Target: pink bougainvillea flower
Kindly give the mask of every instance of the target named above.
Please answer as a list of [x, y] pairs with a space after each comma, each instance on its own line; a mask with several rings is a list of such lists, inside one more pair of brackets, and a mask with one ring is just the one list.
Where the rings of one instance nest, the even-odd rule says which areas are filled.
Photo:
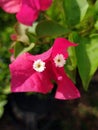
[[17, 34], [11, 34], [10, 37], [12, 41], [16, 41], [18, 37]]
[[33, 22], [38, 18], [40, 11], [44, 11], [48, 9], [51, 5], [52, 4], [52, 0], [1, 0], [0, 3], [0, 7], [4, 9], [6, 12], [11, 13], [16, 13], [16, 16], [19, 22], [20, 22], [27, 25], [32, 25]]
[[20, 10], [22, 2], [22, 0], [0, 0], [0, 7], [4, 10], [9, 13], [16, 13]]
[[54, 43], [52, 47], [47, 51], [42, 54], [36, 55], [32, 55], [28, 53], [25, 53], [17, 57], [15, 61], [9, 65], [12, 79], [11, 80], [11, 88], [12, 92], [38, 92], [43, 93], [45, 94], [49, 92], [53, 89], [53, 85], [52, 81], [55, 81], [57, 84], [57, 88], [55, 96], [55, 98], [60, 99], [72, 99], [79, 98], [80, 96], [80, 94], [78, 90], [73, 83], [66, 74], [64, 68], [65, 63], [66, 65], [66, 60], [68, 57], [68, 53], [67, 51], [68, 47], [72, 46], [76, 46], [76, 44], [72, 43], [67, 40], [63, 38], [57, 38]]
[[15, 59], [14, 54], [14, 49], [10, 48], [12, 49], [9, 49], [10, 54], [11, 52], [10, 60], [12, 63]]

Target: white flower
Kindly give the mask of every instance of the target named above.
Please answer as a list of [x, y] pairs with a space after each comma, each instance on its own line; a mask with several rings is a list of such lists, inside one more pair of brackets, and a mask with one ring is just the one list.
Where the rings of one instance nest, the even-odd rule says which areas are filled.
[[61, 54], [57, 54], [54, 59], [53, 59], [56, 66], [57, 67], [63, 67], [66, 62], [66, 60], [65, 60], [63, 55]]
[[46, 67], [45, 66], [45, 62], [44, 62], [40, 59], [36, 60], [33, 64], [33, 69], [39, 72], [43, 72], [44, 71]]

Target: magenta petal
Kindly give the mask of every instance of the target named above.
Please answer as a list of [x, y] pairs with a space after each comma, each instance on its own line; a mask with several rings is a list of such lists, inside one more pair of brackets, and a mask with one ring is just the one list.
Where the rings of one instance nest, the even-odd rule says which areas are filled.
[[[13, 87], [13, 84], [15, 85], [15, 81], [14, 83], [12, 81], [12, 92], [36, 92], [45, 93], [43, 94], [50, 92], [53, 87], [53, 84], [50, 82], [48, 77], [47, 74], [43, 73], [45, 74], [36, 72], [34, 73], [23, 82], [22, 83], [21, 85], [17, 84], [19, 85]], [[16, 82], [19, 82], [19, 78], [15, 80], [17, 81]], [[23, 78], [23, 75], [22, 76]]]
[[20, 10], [17, 14], [16, 16], [19, 22], [20, 22], [26, 25], [32, 25], [33, 22], [38, 18], [39, 12], [36, 8], [32, 8], [32, 5], [30, 4], [30, 0], [29, 1], [25, 0], [23, 0], [22, 6]]
[[51, 5], [52, 4], [52, 0], [32, 0], [32, 6], [36, 6], [36, 9], [40, 11], [44, 11], [48, 9]]
[[68, 47], [75, 46], [77, 46], [77, 44], [72, 43], [66, 39], [64, 38], [58, 38], [54, 41], [53, 50], [52, 56], [54, 57], [58, 54], [63, 54], [65, 57], [66, 59], [68, 56], [68, 55], [67, 51]]
[[55, 98], [60, 99], [65, 99], [63, 100], [72, 99], [79, 98], [80, 96], [80, 94], [78, 90], [70, 79], [68, 78], [63, 69], [61, 69], [59, 73], [62, 75], [58, 77], [57, 78], [57, 83], [58, 87], [56, 93]]
[[40, 59], [44, 61], [45, 61], [49, 60], [49, 56], [50, 57], [52, 52], [52, 48], [49, 49], [49, 50], [41, 54], [37, 55], [35, 55], [33, 59], [34, 61], [38, 59]]
[[34, 73], [33, 67], [32, 66], [33, 62], [32, 61], [28, 59], [28, 54], [26, 53], [18, 57], [17, 58], [17, 59], [9, 65], [11, 76], [11, 83], [12, 91], [17, 89], [17, 87], [22, 85], [25, 81], [26, 80]]
[[[11, 81], [11, 88], [12, 92], [37, 92], [46, 93], [50, 91], [51, 91], [52, 87], [53, 87], [52, 82], [51, 84], [50, 79], [47, 71], [40, 73], [37, 72], [33, 70], [33, 63], [31, 59], [30, 54], [26, 53], [20, 56], [11, 64], [10, 64], [9, 68], [10, 66], [11, 78], [12, 78]], [[32, 58], [34, 57], [31, 54]]]
[[31, 0], [32, 2], [31, 1], [32, 5], [33, 10], [35, 7], [39, 12], [40, 10], [40, 0]]
[[22, 0], [0, 0], [0, 7], [5, 11], [9, 13], [15, 13], [19, 11], [21, 6]]
[[51, 6], [52, 2], [52, 0], [39, 0], [40, 4], [40, 10], [42, 11], [46, 10]]

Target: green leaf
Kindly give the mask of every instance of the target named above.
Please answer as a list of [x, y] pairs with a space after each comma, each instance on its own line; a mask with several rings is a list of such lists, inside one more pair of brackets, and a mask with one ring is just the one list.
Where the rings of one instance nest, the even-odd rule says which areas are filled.
[[88, 8], [88, 4], [87, 0], [63, 0], [63, 6], [65, 14], [66, 20], [67, 23], [69, 27], [71, 27], [77, 25], [80, 21], [81, 20], [82, 20], [85, 15]]
[[[77, 61], [76, 56], [75, 47], [71, 47], [68, 49], [69, 57], [67, 61], [66, 70], [71, 79], [75, 82], [76, 80], [76, 73]], [[72, 32], [72, 34], [71, 32], [68, 39], [72, 42], [74, 43], [75, 41], [77, 44], [77, 33], [76, 32]]]
[[21, 42], [17, 42], [15, 46], [15, 51], [14, 56], [17, 57], [19, 55], [29, 51], [33, 48], [34, 48], [34, 45], [36, 44], [32, 43], [28, 46], [24, 46]]
[[89, 5], [87, 1], [88, 0], [76, 0], [80, 9], [80, 19], [81, 21], [84, 17], [88, 9]]
[[4, 111], [4, 107], [0, 107], [0, 119], [3, 115]]
[[94, 26], [97, 31], [98, 29], [98, 20], [97, 20]]
[[73, 26], [79, 23], [80, 19], [80, 9], [76, 0], [63, 0], [63, 5], [66, 19], [66, 21], [69, 27]]
[[[74, 70], [76, 68], [77, 64], [76, 54], [75, 49], [77, 47], [71, 47], [68, 49], [69, 55], [69, 57], [72, 64], [72, 69]], [[71, 34], [70, 32], [69, 39], [70, 41], [74, 43], [76, 43], [77, 46], [78, 44], [77, 45], [78, 39], [77, 40], [78, 36], [76, 32], [72, 32]]]
[[33, 43], [31, 43], [28, 47], [24, 47], [24, 48], [19, 54], [19, 55], [29, 51], [33, 48], [34, 48], [35, 44]]
[[83, 85], [84, 89], [87, 90], [89, 85], [89, 83], [92, 77], [97, 69], [98, 65], [98, 34], [97, 36], [93, 36], [90, 38], [80, 38], [80, 41], [79, 46], [76, 47], [76, 49], [77, 63], [79, 72]]
[[0, 103], [0, 108], [4, 106], [5, 104], [6, 106], [7, 100], [1, 100]]
[[98, 16], [98, 0], [96, 0], [95, 5], [95, 10]]
[[20, 42], [16, 42], [14, 48], [14, 57], [16, 58], [19, 54], [24, 48], [24, 44]]
[[53, 36], [59, 36], [64, 35], [70, 32], [70, 30], [65, 28], [59, 24], [55, 22], [51, 21], [48, 21], [46, 20], [41, 22], [37, 25], [36, 30], [36, 32], [38, 37], [44, 37], [48, 36], [46, 37]]
[[[51, 18], [52, 19], [55, 21], [59, 21], [59, 23], [60, 23], [64, 24], [62, 23], [66, 24], [65, 23], [64, 11], [62, 7], [63, 0], [54, 0], [50, 8], [48, 8], [50, 9], [46, 11], [47, 15], [47, 19]], [[58, 16], [58, 14], [59, 14], [59, 15]]]
[[1, 118], [4, 112], [4, 106], [6, 105], [7, 101], [8, 100], [1, 100], [0, 103], [0, 118]]

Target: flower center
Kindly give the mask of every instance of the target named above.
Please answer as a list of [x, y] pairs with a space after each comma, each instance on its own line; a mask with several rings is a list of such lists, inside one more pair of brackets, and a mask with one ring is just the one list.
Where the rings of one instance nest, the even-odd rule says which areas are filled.
[[65, 65], [66, 61], [63, 55], [62, 54], [58, 54], [53, 58], [55, 59], [53, 59], [56, 66], [57, 67], [63, 67]]
[[39, 68], [42, 66], [39, 64], [36, 66]]
[[56, 61], [60, 62], [62, 60], [59, 59]]
[[43, 72], [44, 71], [46, 67], [45, 66], [45, 62], [44, 62], [40, 59], [36, 60], [33, 64], [33, 69], [39, 72]]

